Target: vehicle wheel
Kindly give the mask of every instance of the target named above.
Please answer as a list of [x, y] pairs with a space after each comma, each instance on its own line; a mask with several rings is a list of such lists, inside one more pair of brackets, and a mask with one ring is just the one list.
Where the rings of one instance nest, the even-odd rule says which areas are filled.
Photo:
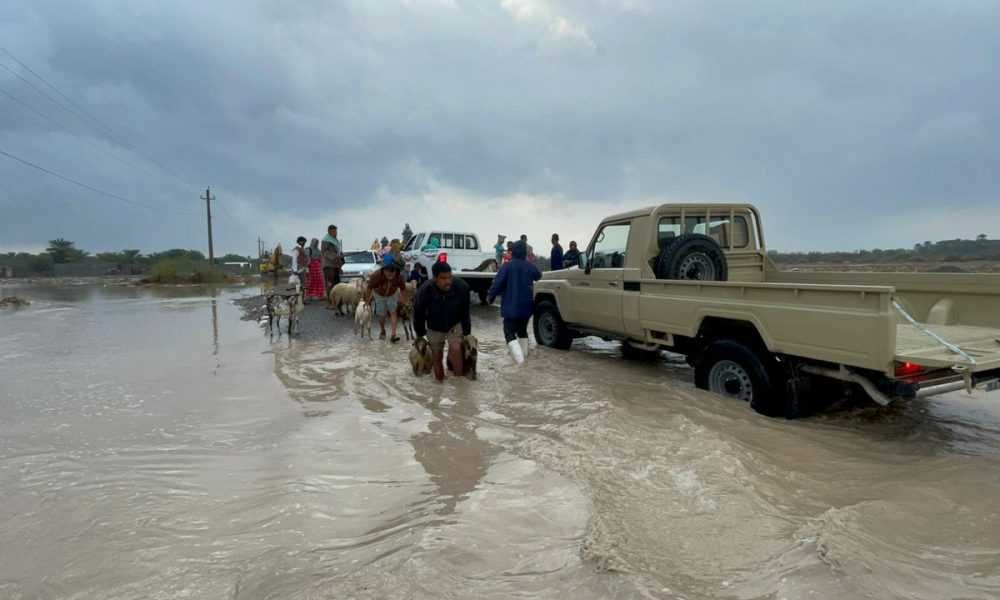
[[726, 281], [728, 277], [728, 265], [724, 252], [717, 242], [709, 236], [698, 234], [686, 234], [674, 238], [662, 251], [657, 260], [656, 274], [658, 279], [713, 281]]
[[737, 399], [748, 403], [758, 413], [773, 417], [786, 416], [785, 401], [787, 391], [787, 383], [778, 365], [770, 364], [773, 358], [766, 354], [762, 355], [741, 343], [733, 340], [720, 340], [711, 343], [697, 362], [695, 369], [695, 379], [697, 387], [720, 395]]
[[539, 345], [562, 350], [568, 350], [572, 343], [573, 337], [563, 321], [557, 307], [551, 301], [542, 301], [536, 306], [533, 321], [533, 328], [536, 341]]
[[625, 359], [648, 362], [658, 360], [661, 356], [661, 352], [658, 350], [646, 350], [635, 347], [627, 341], [623, 341], [622, 344], [622, 354]]

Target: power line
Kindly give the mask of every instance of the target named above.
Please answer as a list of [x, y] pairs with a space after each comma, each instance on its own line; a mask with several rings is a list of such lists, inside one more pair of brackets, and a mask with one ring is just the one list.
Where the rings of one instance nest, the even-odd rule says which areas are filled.
[[109, 133], [113, 133], [113, 131], [97, 118], [92, 116], [64, 93], [24, 63], [11, 53], [5, 47], [0, 47], [0, 51], [5, 54], [16, 63], [58, 94], [82, 114], [101, 126], [106, 128]]
[[[0, 154], [25, 165], [40, 171], [98, 194], [112, 198], [126, 203], [145, 208], [155, 210], [162, 208], [135, 201], [116, 194], [99, 189], [66, 176], [9, 153], [0, 148]], [[176, 209], [185, 212], [195, 212], [181, 209]]]
[[64, 122], [42, 112], [27, 102], [0, 88], [0, 93], [12, 101], [20, 105], [42, 119], [53, 123], [62, 128], [69, 134], [79, 140], [90, 144], [96, 149], [102, 153], [128, 166], [138, 168], [142, 168], [151, 173], [157, 175], [161, 174], [148, 166], [127, 160], [120, 156], [101, 146], [91, 138], [80, 136], [75, 132]]
[[[86, 117], [100, 126], [111, 139], [123, 146], [142, 156], [192, 190], [197, 189], [187, 182], [176, 173], [151, 156], [144, 154], [126, 140], [115, 133], [113, 129], [98, 118], [94, 117], [81, 108], [74, 110], [57, 100], [19, 73], [1, 62], [1, 67], [15, 76], [51, 102], [82, 120]], [[71, 99], [54, 85], [33, 70], [4, 48], [0, 47], [1, 51], [47, 86], [55, 91], [69, 102], [71, 106], [78, 106]]]

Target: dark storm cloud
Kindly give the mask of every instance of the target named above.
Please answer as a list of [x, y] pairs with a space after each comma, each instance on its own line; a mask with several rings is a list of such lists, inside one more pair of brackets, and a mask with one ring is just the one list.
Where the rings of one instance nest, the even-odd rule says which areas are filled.
[[[197, 192], [149, 161], [161, 164], [193, 186], [214, 185], [236, 214], [223, 220], [222, 242], [246, 253], [257, 232], [290, 239], [289, 221], [372, 206], [391, 198], [431, 194], [442, 185], [465, 194], [471, 203], [496, 204], [511, 196], [556, 198], [576, 213], [597, 219], [605, 211], [667, 199], [752, 201], [765, 209], [771, 245], [796, 248], [882, 246], [970, 234], [985, 218], [1000, 218], [996, 169], [1000, 155], [1000, 81], [993, 63], [1000, 52], [1000, 8], [995, 2], [925, 3], [724, 3], [631, 1], [547, 2], [541, 0], [334, 2], [16, 2], [0, 7], [2, 43], [116, 131], [116, 136], [73, 120], [0, 69], [0, 87], [70, 124], [77, 138], [0, 97], [0, 146], [109, 191], [165, 206], [199, 210]], [[0, 222], [0, 247], [38, 244], [60, 232], [92, 246], [115, 247], [125, 231], [148, 247], [201, 244], [199, 214], [134, 210], [0, 161], [0, 175], [12, 183], [0, 192], [0, 206], [13, 216]], [[94, 143], [135, 163], [126, 165], [94, 149]], [[555, 215], [533, 235], [542, 235], [560, 219]]]

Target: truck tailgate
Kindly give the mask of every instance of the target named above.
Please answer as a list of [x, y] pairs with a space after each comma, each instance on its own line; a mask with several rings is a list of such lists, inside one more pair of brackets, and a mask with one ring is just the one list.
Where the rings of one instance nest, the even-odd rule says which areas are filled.
[[985, 327], [962, 325], [937, 325], [921, 326], [962, 351], [965, 356], [949, 348], [915, 325], [902, 323], [897, 325], [896, 350], [896, 361], [907, 362], [929, 367], [948, 367], [956, 365], [967, 366], [973, 372], [977, 372], [1000, 368], [1000, 329]]

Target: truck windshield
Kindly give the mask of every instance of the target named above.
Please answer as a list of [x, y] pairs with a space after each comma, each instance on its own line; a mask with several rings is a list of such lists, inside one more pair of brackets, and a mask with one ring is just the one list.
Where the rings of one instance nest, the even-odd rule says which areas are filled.
[[371, 264], [375, 263], [375, 259], [373, 253], [369, 251], [363, 251], [359, 252], [349, 252], [345, 254], [345, 263], [352, 264]]

